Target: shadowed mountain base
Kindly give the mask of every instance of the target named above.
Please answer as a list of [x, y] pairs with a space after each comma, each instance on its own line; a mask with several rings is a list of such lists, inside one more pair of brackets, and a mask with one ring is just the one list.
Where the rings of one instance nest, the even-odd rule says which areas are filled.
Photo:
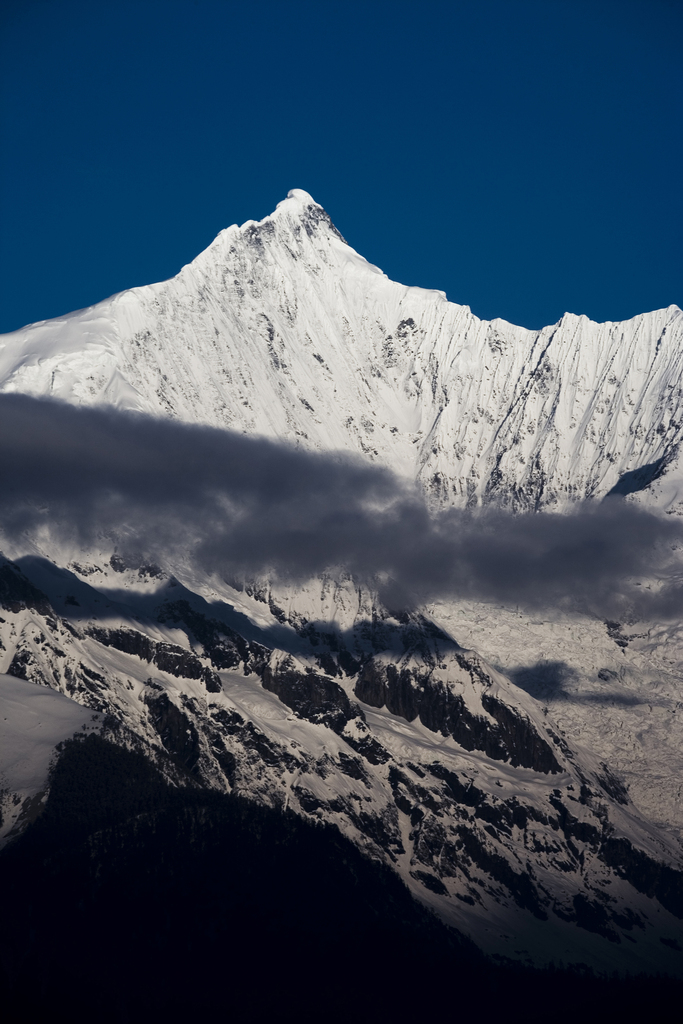
[[683, 996], [683, 984], [664, 979], [599, 980], [581, 972], [537, 971], [491, 964], [458, 934], [442, 925], [414, 900], [390, 869], [366, 859], [332, 827], [320, 826], [231, 797], [169, 786], [143, 757], [94, 736], [67, 742], [53, 775], [50, 798], [43, 816], [0, 857], [0, 886], [3, 892], [2, 987], [6, 1021], [98, 1021], [109, 1024], [197, 1019], [306, 1020], [409, 1020], [486, 1008], [485, 1018], [519, 1021], [615, 1020], [628, 1011], [661, 1015], [669, 1001]]

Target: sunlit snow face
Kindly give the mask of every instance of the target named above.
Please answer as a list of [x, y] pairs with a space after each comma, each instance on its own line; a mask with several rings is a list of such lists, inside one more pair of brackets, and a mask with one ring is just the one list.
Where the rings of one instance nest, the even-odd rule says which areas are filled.
[[256, 573], [266, 570], [285, 578], [302, 579], [336, 567], [374, 584], [391, 602], [406, 605], [449, 594], [537, 607], [561, 607], [614, 616], [675, 616], [683, 607], [678, 550], [683, 543], [683, 524], [676, 518], [646, 513], [618, 497], [592, 505], [582, 504], [569, 514], [528, 513], [514, 516], [492, 506], [474, 515], [457, 509], [432, 515], [417, 491], [388, 471], [339, 454], [315, 454], [264, 439], [101, 409], [87, 409], [15, 395], [0, 396], [0, 470], [3, 483], [0, 520], [5, 536], [16, 539], [41, 532], [88, 542], [106, 536], [123, 548], [163, 561], [181, 557], [218, 573]]

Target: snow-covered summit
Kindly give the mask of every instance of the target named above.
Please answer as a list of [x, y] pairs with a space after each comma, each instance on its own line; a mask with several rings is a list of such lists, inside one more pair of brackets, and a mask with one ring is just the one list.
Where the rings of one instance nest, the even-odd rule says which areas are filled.
[[572, 314], [537, 332], [499, 320], [482, 321], [438, 292], [393, 283], [345, 242], [322, 208], [304, 190], [294, 189], [269, 217], [224, 229], [205, 251], [167, 282], [127, 290], [83, 311], [28, 327], [1, 338], [0, 389], [56, 397], [83, 404], [102, 403], [285, 439], [319, 450], [345, 449], [357, 452], [419, 480], [437, 503], [462, 505], [495, 498], [515, 507], [561, 506], [572, 499], [605, 495], [624, 474], [657, 463], [660, 469], [674, 459], [683, 429], [683, 316], [676, 305], [623, 322], [599, 324]]

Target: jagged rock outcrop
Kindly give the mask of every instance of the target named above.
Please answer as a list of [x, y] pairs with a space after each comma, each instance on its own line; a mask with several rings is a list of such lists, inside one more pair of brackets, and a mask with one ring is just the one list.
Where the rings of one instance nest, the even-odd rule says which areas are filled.
[[189, 679], [201, 679], [209, 692], [220, 692], [220, 681], [217, 675], [191, 651], [170, 643], [156, 642], [141, 632], [128, 628], [109, 629], [98, 626], [92, 626], [87, 629], [88, 634], [99, 643], [136, 656], [155, 665], [162, 671], [177, 677], [183, 677]]
[[[561, 768], [548, 741], [538, 733], [529, 719], [509, 707], [500, 700], [484, 692], [480, 698], [484, 714], [470, 711], [460, 693], [454, 693], [447, 680], [434, 679], [431, 673], [377, 661], [371, 658], [363, 665], [354, 691], [361, 700], [375, 707], [387, 707], [391, 713], [413, 721], [417, 718], [429, 729], [451, 737], [466, 750], [483, 750], [489, 757], [543, 772], [560, 772]], [[467, 671], [471, 669], [463, 655], [456, 655], [459, 666]]]

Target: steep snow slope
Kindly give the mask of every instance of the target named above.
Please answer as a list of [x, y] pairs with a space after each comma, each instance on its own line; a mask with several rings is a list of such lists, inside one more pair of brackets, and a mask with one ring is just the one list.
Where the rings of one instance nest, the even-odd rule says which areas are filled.
[[460, 505], [493, 497], [516, 507], [537, 507], [606, 494], [624, 474], [646, 467], [645, 484], [674, 457], [683, 429], [683, 315], [675, 306], [619, 323], [598, 324], [567, 313], [558, 324], [533, 332], [501, 321], [483, 322], [439, 293], [392, 283], [344, 242], [323, 210], [304, 192], [295, 189], [270, 217], [223, 230], [211, 246], [170, 281], [123, 292], [87, 310], [31, 326], [1, 339], [0, 388], [85, 403], [104, 403], [296, 441], [316, 449], [351, 449], [420, 480], [437, 501]]
[[77, 733], [99, 732], [101, 727], [101, 715], [87, 711], [83, 705], [44, 686], [38, 687], [14, 676], [2, 675], [0, 682], [0, 845], [22, 830], [40, 811], [47, 791], [50, 767], [58, 755], [57, 746]]

